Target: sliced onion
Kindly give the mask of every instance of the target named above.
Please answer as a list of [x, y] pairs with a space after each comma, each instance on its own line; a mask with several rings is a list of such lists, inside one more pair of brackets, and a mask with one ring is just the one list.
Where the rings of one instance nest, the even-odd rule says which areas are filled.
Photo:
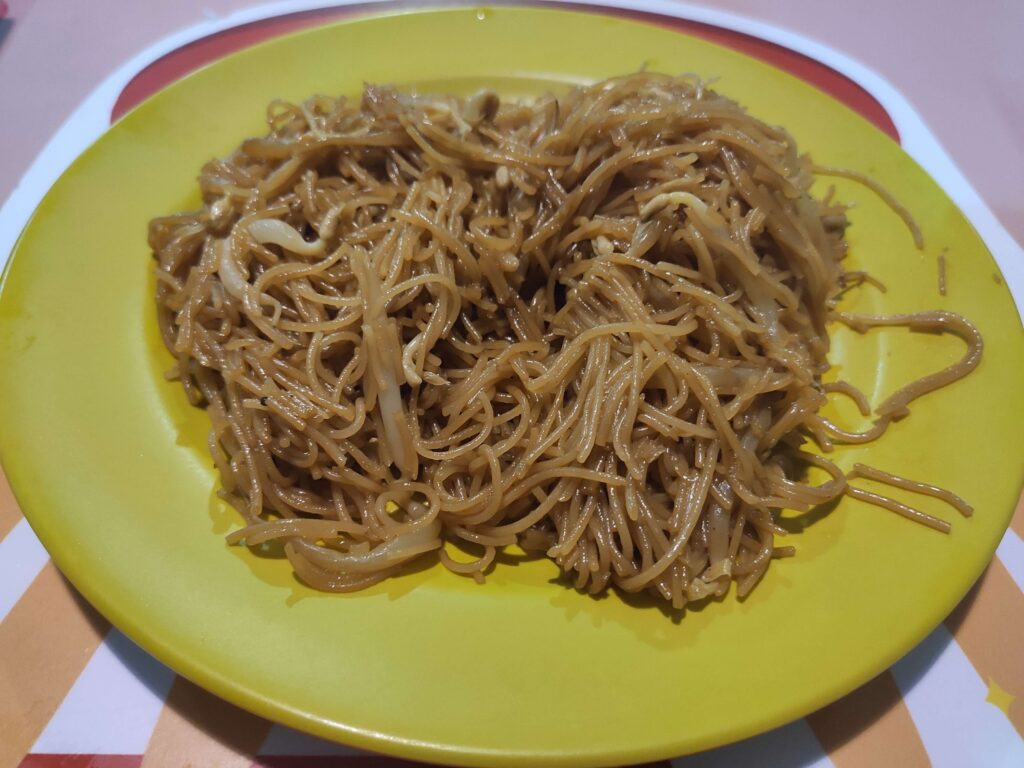
[[325, 247], [324, 242], [319, 239], [313, 242], [307, 242], [298, 231], [286, 223], [276, 219], [260, 219], [248, 224], [248, 231], [253, 238], [261, 244], [272, 244], [277, 245], [293, 253], [304, 256], [314, 256], [323, 254]]

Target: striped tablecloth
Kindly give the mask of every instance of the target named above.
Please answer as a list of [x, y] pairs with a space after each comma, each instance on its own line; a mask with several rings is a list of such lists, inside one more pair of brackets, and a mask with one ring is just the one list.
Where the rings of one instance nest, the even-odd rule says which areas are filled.
[[[411, 764], [322, 742], [237, 709], [179, 677], [129, 641], [79, 597], [50, 562], [0, 474], [0, 767], [132, 768], [136, 766], [395, 766]], [[281, 2], [258, 6], [244, 0], [164, 4], [97, 2], [69, 4], [0, 0], [0, 201], [0, 258], [2, 262], [40, 195], [74, 156], [116, 117], [149, 94], [200, 65], [256, 41], [347, 14], [368, 12], [368, 6], [321, 9], [315, 2]], [[987, 572], [961, 605], [908, 656], [854, 693], [806, 718], [748, 741], [663, 763], [674, 766], [730, 766], [745, 763], [772, 766], [1024, 766], [1024, 506], [1022, 502]], [[743, 15], [657, 0], [623, 1], [631, 10], [608, 10], [706, 37], [767, 60], [834, 94], [901, 142], [957, 200], [995, 252], [1020, 304], [1022, 293], [1024, 217], [1012, 179], [987, 180], [986, 157], [960, 164], [981, 194], [976, 194], [942, 145], [957, 153], [959, 134], [932, 131], [909, 100], [870, 69], [806, 34], [828, 32], [827, 18], [808, 23], [807, 9], [828, 15], [814, 3], [796, 2], [767, 20], [791, 27], [767, 25], [751, 0], [722, 3]], [[1004, 171], [1024, 156], [1024, 141], [1015, 133], [1024, 119], [1024, 64], [1011, 31], [1024, 29], [1024, 15], [1003, 3], [1005, 19], [978, 11], [950, 20], [948, 10], [910, 1], [896, 8], [870, 3], [861, 13], [886, 17], [879, 30], [912, 29], [914, 34], [902, 42], [907, 86], [934, 122], [950, 93], [979, 115], [1001, 114], [977, 140], [1002, 152]], [[841, 20], [837, 14], [831, 22], [848, 24], [846, 39], [893, 80], [902, 55], [888, 46], [868, 47], [871, 19]], [[962, 43], [959, 76], [936, 71], [932, 84], [914, 77], [922, 45], [934, 55], [953, 55], [944, 43], [950, 36]], [[1017, 91], [962, 94], [954, 78], [984, 76], [987, 67], [1010, 79]]]

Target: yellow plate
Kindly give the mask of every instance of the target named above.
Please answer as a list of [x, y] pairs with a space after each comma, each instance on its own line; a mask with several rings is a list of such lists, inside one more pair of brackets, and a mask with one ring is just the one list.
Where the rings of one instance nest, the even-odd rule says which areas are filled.
[[[18, 499], [35, 530], [67, 576], [114, 624], [171, 667], [212, 691], [257, 713], [328, 738], [411, 758], [457, 763], [594, 765], [646, 761], [719, 745], [782, 724], [843, 695], [897, 660], [943, 618], [982, 571], [1008, 522], [1020, 484], [1019, 431], [1022, 419], [1022, 333], [1008, 293], [977, 235], [933, 181], [878, 130], [809, 86], [742, 55], [659, 28], [597, 16], [532, 9], [460, 10], [409, 13], [343, 23], [283, 38], [227, 58], [177, 83], [140, 106], [82, 155], [52, 189], [23, 234], [4, 281], [0, 313], [0, 450]], [[773, 565], [764, 583], [742, 604], [731, 595], [674, 621], [650, 602], [587, 598], [554, 581], [557, 568], [545, 561], [500, 564], [482, 587], [433, 566], [350, 596], [319, 595], [295, 583], [285, 562], [226, 547], [222, 535], [239, 520], [214, 497], [216, 479], [204, 445], [207, 421], [161, 373], [170, 363], [156, 335], [146, 225], [150, 217], [196, 205], [195, 176], [202, 163], [261, 131], [264, 106], [271, 98], [358, 92], [365, 79], [461, 90], [493, 82], [507, 94], [533, 93], [557, 81], [584, 81], [634, 70], [645, 62], [658, 70], [721, 76], [717, 87], [766, 120], [787, 125], [816, 161], [869, 171], [911, 207], [929, 244], [918, 253], [902, 223], [879, 201], [857, 185], [836, 183], [840, 197], [854, 201], [851, 262], [885, 281], [890, 292], [861, 291], [853, 306], [887, 312], [942, 307], [968, 314], [987, 337], [986, 357], [975, 376], [924, 399], [877, 444], [840, 453], [843, 466], [858, 460], [948, 486], [974, 502], [978, 513], [942, 536], [872, 507], [846, 501], [793, 538], [798, 556]], [[964, 348], [958, 340], [895, 331], [838, 335], [833, 359], [843, 375], [866, 387], [874, 403], [907, 379], [952, 361]], [[948, 248], [950, 295], [936, 294], [936, 255]]]

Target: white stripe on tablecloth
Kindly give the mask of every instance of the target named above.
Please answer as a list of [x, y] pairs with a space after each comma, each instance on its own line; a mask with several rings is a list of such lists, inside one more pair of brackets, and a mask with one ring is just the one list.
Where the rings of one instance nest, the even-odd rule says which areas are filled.
[[739, 765], [755, 765], [761, 768], [832, 768], [833, 765], [805, 720], [801, 719], [790, 724], [749, 739], [706, 752], [671, 760], [672, 768], [732, 768]]
[[279, 756], [364, 756], [368, 753], [315, 737], [275, 723], [271, 728], [257, 755], [266, 757]]
[[997, 768], [1024, 765], [1024, 742], [1006, 715], [986, 699], [988, 689], [961, 648], [944, 625], [940, 625], [934, 632], [898, 663], [891, 670], [935, 768], [957, 768], [976, 765]]
[[1018, 534], [1011, 528], [1006, 531], [997, 551], [997, 555], [1020, 590], [1024, 591], [1024, 542]]
[[21, 519], [0, 542], [0, 621], [2, 621], [32, 583], [48, 560], [48, 554], [25, 519]]
[[35, 753], [60, 754], [143, 754], [163, 707], [167, 694], [175, 675], [170, 669], [161, 664], [115, 629], [110, 632], [95, 653], [33, 747]]

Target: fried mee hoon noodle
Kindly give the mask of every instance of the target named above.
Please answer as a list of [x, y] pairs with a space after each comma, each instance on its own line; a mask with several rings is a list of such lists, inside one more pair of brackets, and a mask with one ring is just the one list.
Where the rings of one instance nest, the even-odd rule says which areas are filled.
[[[279, 540], [300, 579], [318, 589], [348, 591], [371, 585], [428, 552], [454, 571], [478, 577], [509, 544], [548, 554], [580, 590], [652, 591], [675, 606], [727, 591], [732, 580], [743, 596], [759, 581], [773, 557], [792, 553], [775, 545], [779, 509], [806, 510], [848, 492], [847, 478], [831, 461], [800, 448], [810, 437], [826, 452], [833, 443], [876, 439], [917, 398], [968, 373], [980, 360], [981, 339], [968, 321], [945, 311], [885, 318], [837, 315], [833, 309], [841, 290], [866, 278], [843, 270], [845, 208], [809, 196], [814, 168], [785, 131], [760, 122], [697, 80], [643, 73], [524, 103], [504, 102], [488, 91], [467, 99], [417, 96], [369, 85], [358, 102], [316, 96], [300, 106], [276, 101], [268, 109], [269, 132], [201, 170], [202, 210], [152, 221], [160, 327], [187, 394], [213, 420], [209, 446], [222, 477], [223, 492], [248, 523], [229, 538], [253, 546]], [[849, 385], [823, 386], [830, 319], [861, 330], [884, 324], [958, 334], [969, 343], [962, 361], [906, 387], [880, 405], [868, 432], [849, 432], [819, 415], [830, 390], [868, 403]], [[861, 466], [857, 476], [950, 499], [939, 490]], [[861, 489], [858, 497], [944, 529], [946, 522]], [[803, 479], [811, 466], [823, 469], [828, 481], [814, 486]], [[456, 544], [477, 559], [445, 553], [444, 544]]]

